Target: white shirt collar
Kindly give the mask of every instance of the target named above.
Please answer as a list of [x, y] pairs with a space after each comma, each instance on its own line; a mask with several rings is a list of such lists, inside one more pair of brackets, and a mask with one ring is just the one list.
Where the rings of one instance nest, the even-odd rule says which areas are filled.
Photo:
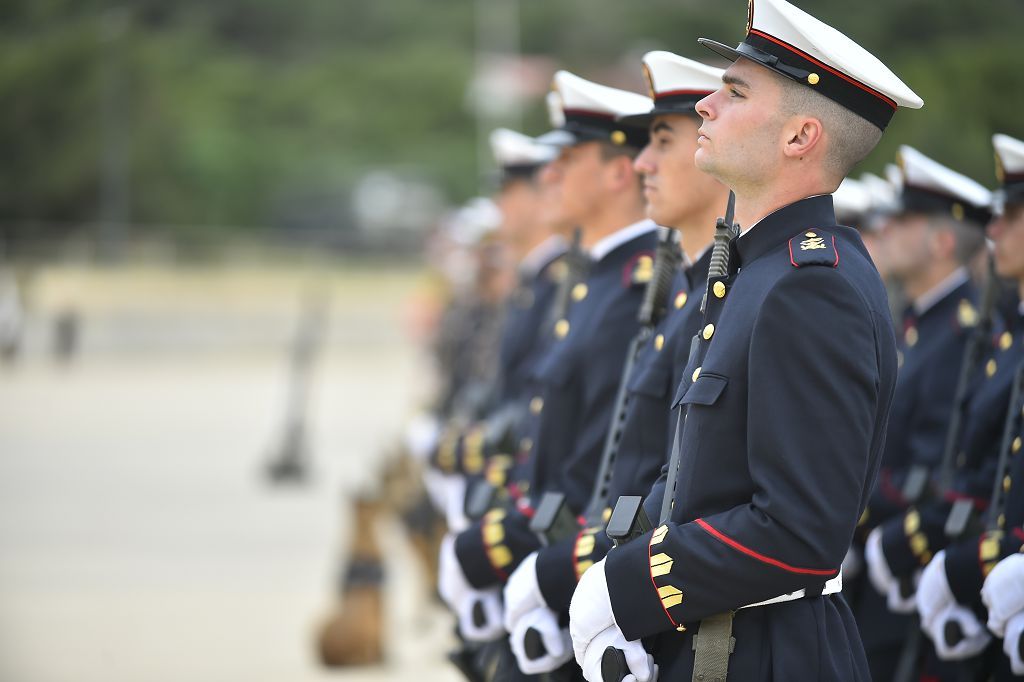
[[966, 268], [961, 266], [931, 289], [917, 298], [913, 303], [913, 307], [916, 315], [921, 316], [949, 294], [968, 280], [968, 274]]
[[552, 235], [536, 246], [520, 261], [519, 270], [524, 277], [535, 277], [544, 266], [566, 251], [567, 246], [564, 239], [558, 235]]
[[657, 226], [651, 219], [645, 219], [622, 228], [603, 238], [591, 247], [590, 252], [592, 259], [597, 263], [619, 246], [640, 236], [656, 230]]

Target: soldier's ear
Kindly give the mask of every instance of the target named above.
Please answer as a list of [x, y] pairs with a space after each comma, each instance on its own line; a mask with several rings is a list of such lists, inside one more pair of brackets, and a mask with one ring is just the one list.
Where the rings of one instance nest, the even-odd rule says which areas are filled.
[[805, 158], [820, 147], [823, 143], [824, 130], [821, 121], [815, 117], [805, 116], [792, 117], [792, 119], [784, 125], [784, 144], [783, 151], [784, 155], [790, 158]]
[[626, 155], [620, 155], [611, 160], [612, 162], [608, 164], [608, 177], [611, 184], [614, 189], [619, 190], [631, 184], [635, 183], [638, 175], [633, 166], [633, 159]]

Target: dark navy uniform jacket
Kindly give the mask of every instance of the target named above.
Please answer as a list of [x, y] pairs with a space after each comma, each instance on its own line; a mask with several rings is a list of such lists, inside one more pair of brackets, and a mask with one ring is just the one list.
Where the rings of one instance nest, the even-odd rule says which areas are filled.
[[[567, 250], [563, 242], [546, 242], [538, 248], [544, 249], [533, 271], [520, 273], [519, 284], [506, 302], [500, 345], [497, 393], [494, 397], [494, 411], [508, 409], [522, 401], [532, 370], [532, 365], [543, 353], [550, 341], [550, 331], [541, 327], [549, 322], [549, 314], [561, 280], [566, 275], [562, 257]], [[484, 437], [485, 427], [482, 421], [463, 429], [456, 427], [445, 434], [431, 459], [431, 464], [444, 473], [459, 473], [472, 476], [481, 474], [490, 454]]]
[[[627, 639], [651, 638], [645, 643], [659, 665], [661, 679], [690, 679], [693, 663], [693, 636], [702, 618], [806, 588], [818, 589], [838, 572], [878, 470], [896, 374], [895, 341], [884, 288], [856, 230], [836, 225], [831, 195], [800, 200], [766, 217], [732, 245], [729, 276], [712, 281], [698, 349], [686, 368], [676, 404], [686, 410], [680, 438], [682, 456], [671, 521], [635, 541], [613, 549], [606, 558], [606, 574], [615, 620]], [[729, 662], [730, 677], [739, 680], [868, 679], [867, 667], [854, 620], [841, 596], [834, 594], [739, 610], [734, 619], [735, 650]]]
[[920, 315], [915, 314], [911, 306], [904, 315], [903, 330], [898, 346], [901, 359], [878, 488], [872, 498], [868, 513], [862, 521], [862, 534], [891, 517], [904, 511], [907, 505], [902, 496], [902, 489], [909, 467], [920, 465], [935, 470], [941, 459], [965, 346], [971, 329], [977, 322], [975, 286], [968, 279]]
[[971, 501], [978, 518], [987, 510], [1003, 435], [1012, 382], [1017, 368], [1024, 359], [1024, 345], [1021, 338], [1024, 333], [1019, 320], [1012, 321], [996, 334], [976, 373], [964, 416], [964, 424], [957, 456], [957, 467], [952, 489], [941, 499], [923, 503], [883, 525], [883, 547], [888, 565], [896, 577], [906, 577], [928, 564], [934, 554], [950, 543], [943, 529], [954, 501], [964, 499]]
[[[974, 306], [976, 293], [972, 284], [966, 280], [921, 314], [908, 307], [902, 319], [902, 331], [898, 336], [898, 353], [901, 360], [879, 479], [867, 509], [859, 521], [857, 543], [861, 545], [871, 530], [889, 520], [898, 521], [909, 507], [901, 492], [908, 472], [916, 464], [935, 471], [941, 459], [965, 346], [977, 316]], [[874, 675], [878, 677], [890, 677], [897, 664], [899, 652], [910, 630], [918, 627], [911, 617], [889, 611], [885, 598], [868, 583], [866, 573], [849, 580], [847, 594], [853, 606]], [[941, 537], [947, 509], [928, 511], [929, 517], [941, 518], [937, 532]], [[912, 572], [909, 562], [897, 560], [898, 570]], [[929, 558], [932, 550], [924, 549], [921, 555]]]
[[534, 272], [520, 272], [519, 285], [509, 298], [502, 334], [500, 352], [502, 382], [501, 401], [518, 399], [523, 396], [530, 374], [532, 361], [536, 359], [539, 349], [546, 346], [547, 330], [540, 329], [546, 321], [560, 281], [560, 275], [564, 275], [564, 268], [556, 265], [567, 250], [564, 243], [546, 243], [537, 248], [547, 249]]
[[575, 289], [568, 316], [555, 325], [556, 342], [533, 367], [534, 394], [529, 401], [529, 410], [520, 451], [530, 459], [529, 491], [513, 491], [514, 507], [493, 510], [456, 538], [456, 555], [471, 585], [481, 589], [504, 581], [520, 562], [540, 544], [528, 526], [535, 505], [546, 490], [563, 491], [570, 509], [578, 515], [586, 504], [596, 474], [627, 348], [638, 329], [637, 314], [646, 281], [637, 279], [637, 272], [650, 272], [651, 259], [657, 239], [654, 223], [650, 223], [650, 230], [616, 247], [592, 266], [585, 283]]
[[[649, 491], [665, 463], [671, 429], [671, 399], [685, 367], [691, 339], [699, 321], [700, 298], [704, 292], [711, 253], [710, 248], [678, 280], [675, 291], [670, 298], [667, 314], [637, 358], [628, 387], [627, 410], [613, 468], [608, 500], [611, 506], [620, 495], [644, 495]], [[539, 551], [536, 568], [540, 588], [548, 606], [556, 611], [566, 611], [579, 578], [595, 562], [603, 558], [612, 545], [604, 531], [604, 524], [588, 520], [576, 537], [553, 544]]]

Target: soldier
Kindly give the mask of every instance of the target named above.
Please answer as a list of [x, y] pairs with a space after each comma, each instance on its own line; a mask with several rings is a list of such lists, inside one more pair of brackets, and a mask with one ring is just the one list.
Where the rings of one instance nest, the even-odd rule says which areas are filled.
[[[697, 170], [693, 163], [699, 120], [693, 105], [719, 86], [722, 71], [664, 51], [645, 54], [643, 64], [655, 107], [647, 114], [625, 118], [624, 122], [648, 125], [652, 137], [633, 165], [643, 177], [648, 216], [658, 224], [678, 229], [689, 266], [669, 298], [668, 313], [636, 358], [627, 387], [626, 410], [622, 425], [614, 425], [620, 432], [607, 499], [614, 500], [620, 495], [643, 495], [650, 489], [663, 465], [669, 436], [672, 391], [679, 383], [695, 328], [711, 255], [710, 247], [716, 218], [725, 206], [728, 190], [721, 183]], [[611, 546], [602, 519], [590, 519], [578, 533], [531, 554], [511, 576], [505, 590], [505, 623], [521, 671], [532, 674], [553, 670], [572, 657], [571, 646], [559, 646], [563, 623], [575, 585], [586, 568], [603, 557]], [[545, 657], [530, 658], [524, 639], [529, 628], [537, 630], [548, 644]]]
[[[900, 514], [917, 501], [905, 499], [903, 487], [914, 467], [929, 473], [936, 469], [942, 454], [965, 346], [972, 330], [978, 322], [977, 293], [966, 266], [983, 245], [990, 193], [983, 186], [903, 145], [899, 157], [903, 175], [899, 212], [889, 219], [883, 236], [885, 257], [891, 276], [900, 283], [908, 304], [903, 311], [898, 346], [900, 365], [878, 485], [857, 530], [860, 542], [887, 519]], [[870, 589], [860, 590], [854, 609], [875, 679], [891, 678], [909, 629], [915, 627], [911, 619], [890, 613], [890, 609], [903, 613], [912, 610], [913, 595], [900, 596], [901, 585], [893, 580], [881, 595]], [[879, 534], [875, 534], [867, 561], [877, 561]], [[874, 579], [876, 590], [884, 588]]]
[[841, 595], [840, 567], [877, 472], [896, 371], [895, 343], [884, 288], [855, 229], [836, 225], [831, 195], [852, 167], [872, 150], [898, 106], [920, 107], [924, 103], [884, 65], [849, 38], [782, 0], [757, 0], [750, 4], [747, 36], [736, 49], [701, 38], [702, 43], [734, 61], [723, 76], [723, 86], [696, 105], [704, 121], [699, 131], [696, 164], [735, 191], [737, 220], [745, 232], [730, 245], [726, 275], [710, 277], [701, 329], [677, 396], [682, 428], [677, 436], [678, 476], [669, 480], [670, 518], [655, 530], [615, 549], [583, 575], [570, 606], [570, 627], [576, 656], [588, 680], [597, 680], [607, 647], [620, 648], [635, 680], [650, 681], [657, 667], [662, 679], [787, 679], [869, 679], [868, 669], [853, 617]]
[[591, 263], [587, 277], [572, 287], [569, 313], [554, 325], [555, 342], [532, 369], [533, 393], [528, 402], [530, 412], [521, 432], [519, 456], [531, 462], [524, 479], [509, 487], [515, 503], [491, 510], [468, 530], [446, 539], [441, 551], [440, 593], [458, 616], [460, 631], [469, 639], [483, 642], [502, 635], [501, 587], [518, 564], [539, 545], [528, 521], [541, 494], [548, 490], [565, 491], [570, 509], [581, 510], [592, 485], [627, 346], [638, 327], [636, 316], [644, 286], [651, 275], [651, 254], [656, 242], [656, 224], [645, 218], [640, 180], [632, 166], [634, 155], [646, 144], [647, 130], [616, 123], [616, 116], [648, 112], [652, 105], [647, 97], [590, 82], [562, 70], [553, 79], [564, 120], [555, 137], [562, 145], [560, 156], [545, 169], [546, 179], [557, 188], [558, 222], [578, 225]]
[[[968, 432], [981, 431], [972, 424], [995, 422], [988, 455], [998, 455], [998, 447], [1007, 447], [1007, 467], [987, 467], [989, 491], [975, 493], [992, 506], [987, 515], [997, 522], [980, 535], [976, 533], [938, 552], [922, 574], [916, 600], [922, 627], [935, 644], [939, 656], [947, 660], [964, 660], [983, 651], [990, 640], [982, 624], [985, 618], [983, 606], [988, 608], [988, 629], [998, 637], [1005, 637], [1002, 648], [990, 645], [988, 660], [982, 662], [981, 669], [1001, 680], [1024, 674], [1020, 633], [1024, 630], [1024, 556], [1024, 486], [1017, 485], [1024, 477], [1024, 456], [1020, 455], [1022, 438], [1021, 397], [1011, 404], [1011, 384], [1024, 361], [1024, 309], [1019, 302], [1024, 299], [1024, 142], [998, 134], [993, 139], [1002, 188], [997, 196], [996, 215], [988, 231], [994, 243], [994, 262], [997, 274], [1016, 284], [1015, 305], [1007, 312], [1006, 328], [998, 337], [984, 368], [986, 378], [977, 394], [999, 397], [981, 401]], [[965, 635], [958, 641], [948, 642], [945, 633], [950, 622], [956, 622]], [[1005, 501], [989, 500], [993, 476]]]
[[450, 422], [431, 458], [432, 471], [426, 472], [427, 480], [444, 507], [450, 530], [463, 530], [469, 524], [463, 513], [467, 478], [479, 476], [507, 433], [521, 415], [520, 405], [532, 362], [547, 344], [547, 335], [541, 328], [549, 311], [565, 265], [559, 262], [566, 249], [565, 241], [544, 214], [544, 190], [539, 178], [542, 167], [555, 157], [555, 149], [530, 137], [507, 129], [498, 129], [491, 134], [490, 143], [500, 173], [495, 201], [501, 215], [497, 236], [518, 264], [518, 283], [505, 302], [496, 377], [481, 411], [472, 420], [458, 419]]

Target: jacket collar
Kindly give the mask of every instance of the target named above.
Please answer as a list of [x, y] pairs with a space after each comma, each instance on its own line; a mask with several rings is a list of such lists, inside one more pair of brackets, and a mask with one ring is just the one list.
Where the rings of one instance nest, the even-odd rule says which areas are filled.
[[732, 243], [732, 253], [730, 259], [730, 270], [746, 265], [780, 245], [787, 242], [803, 229], [832, 227], [836, 225], [832, 194], [826, 194], [805, 198], [778, 209], [759, 221]]

